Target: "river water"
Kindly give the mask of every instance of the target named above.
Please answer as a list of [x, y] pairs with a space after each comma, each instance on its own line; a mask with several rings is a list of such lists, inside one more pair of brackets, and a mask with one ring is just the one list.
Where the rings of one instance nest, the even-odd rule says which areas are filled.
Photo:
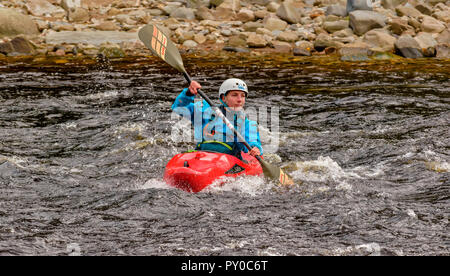
[[82, 62], [66, 60], [44, 63], [31, 60], [0, 64], [0, 255], [334, 255], [449, 255], [450, 151], [450, 67], [449, 62], [429, 59], [414, 61], [381, 61], [374, 63], [347, 63], [329, 59], [287, 57], [279, 58], [185, 56], [185, 65], [191, 76], [202, 84], [205, 92], [215, 100], [221, 81], [232, 76], [246, 80], [251, 90], [247, 105], [259, 108], [263, 106], [279, 111], [279, 129], [261, 128], [263, 142], [278, 137], [277, 151], [267, 154], [267, 159], [287, 170], [298, 184], [292, 188], [281, 188], [263, 178], [247, 177], [228, 180], [224, 186], [216, 186], [195, 194], [169, 187], [162, 180], [165, 165], [173, 155], [193, 147], [193, 142], [175, 140], [172, 135], [175, 129], [190, 129], [177, 117], [173, 117], [170, 108], [176, 96], [186, 84], [181, 75], [154, 58], [140, 58], [115, 61]]

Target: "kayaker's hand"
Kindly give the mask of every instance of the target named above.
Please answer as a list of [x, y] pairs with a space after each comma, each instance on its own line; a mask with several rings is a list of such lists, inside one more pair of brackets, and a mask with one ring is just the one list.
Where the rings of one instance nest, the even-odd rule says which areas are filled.
[[249, 153], [251, 156], [258, 156], [260, 155], [260, 151], [258, 147], [253, 147]]
[[197, 82], [195, 81], [191, 81], [190, 85], [189, 86], [189, 90], [191, 94], [196, 95], [197, 93], [197, 89], [201, 89], [201, 85]]

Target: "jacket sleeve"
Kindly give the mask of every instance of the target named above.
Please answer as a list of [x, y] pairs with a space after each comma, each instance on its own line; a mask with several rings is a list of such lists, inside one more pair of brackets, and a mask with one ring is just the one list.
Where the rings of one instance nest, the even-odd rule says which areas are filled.
[[174, 102], [172, 106], [172, 110], [179, 115], [189, 119], [193, 122], [194, 122], [194, 102], [195, 96], [193, 95], [188, 95], [188, 88], [186, 88], [182, 90], [182, 91], [177, 97]]
[[[261, 156], [263, 153], [263, 149], [261, 144], [260, 135], [258, 128], [257, 122], [249, 120], [245, 120], [248, 122], [248, 125], [245, 137], [246, 140], [251, 147], [256, 147], [260, 150]], [[248, 149], [247, 151], [246, 147], [244, 152], [248, 152]]]

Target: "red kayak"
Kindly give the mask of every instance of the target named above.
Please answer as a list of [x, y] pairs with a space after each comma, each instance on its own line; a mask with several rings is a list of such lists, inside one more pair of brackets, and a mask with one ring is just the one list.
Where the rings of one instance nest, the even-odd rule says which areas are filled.
[[181, 153], [174, 156], [167, 164], [164, 175], [164, 181], [168, 184], [189, 192], [198, 192], [222, 177], [223, 181], [225, 181], [224, 177], [236, 177], [242, 175], [262, 175], [263, 171], [261, 166], [257, 159], [246, 153], [242, 153], [243, 161], [232, 155], [222, 153], [202, 151], [194, 151], [196, 152]]

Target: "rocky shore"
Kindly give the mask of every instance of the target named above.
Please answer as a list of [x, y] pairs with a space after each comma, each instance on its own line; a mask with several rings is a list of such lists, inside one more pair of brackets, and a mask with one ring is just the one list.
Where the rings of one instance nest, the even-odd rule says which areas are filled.
[[169, 1], [147, 0], [1, 0], [0, 5], [0, 58], [28, 55], [51, 56], [96, 56], [100, 54], [110, 58], [118, 58], [128, 56], [146, 56], [150, 54], [137, 37], [138, 29], [149, 23], [155, 23], [165, 27], [171, 38], [183, 52], [214, 52], [223, 51], [256, 55], [263, 53], [278, 53], [305, 56], [338, 54], [342, 60], [361, 61], [372, 59], [411, 58], [450, 58], [450, 0], [377, 0], [373, 3], [369, 0], [321, 0], [289, 0], [285, 1], [269, 0], [173, 0]]

